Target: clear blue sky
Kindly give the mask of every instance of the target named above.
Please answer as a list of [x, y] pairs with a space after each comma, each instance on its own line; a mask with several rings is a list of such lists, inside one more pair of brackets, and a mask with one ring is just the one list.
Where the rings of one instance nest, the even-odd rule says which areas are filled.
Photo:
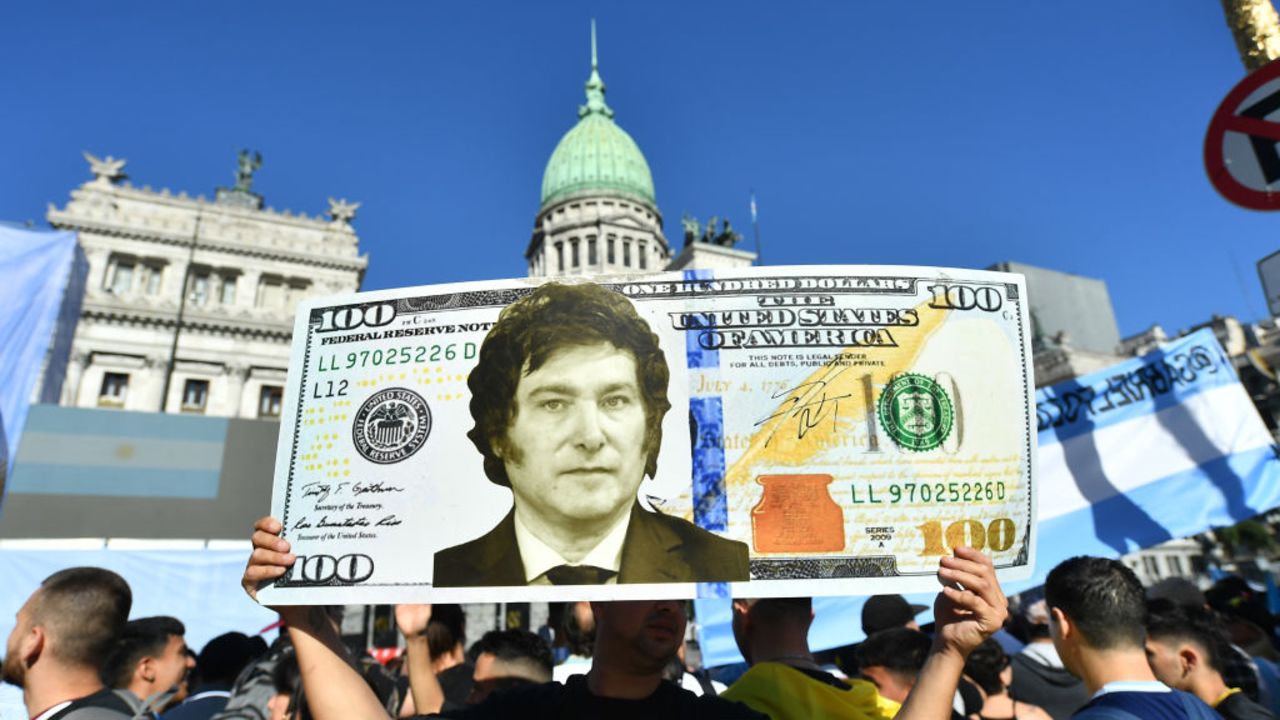
[[1009, 259], [1105, 279], [1123, 334], [1158, 323], [1173, 331], [1218, 313], [1258, 320], [1266, 311], [1253, 263], [1280, 246], [1280, 215], [1240, 210], [1219, 197], [1206, 180], [1201, 158], [1203, 135], [1214, 108], [1244, 74], [1218, 0], [959, 3], [927, 2], [202, 3], [21, 3], [7, 7], [0, 53], [0, 220], [42, 222], [47, 203], [64, 204], [71, 188], [90, 178], [80, 150], [126, 158], [133, 183], [206, 194], [232, 181], [239, 148], [258, 149], [266, 159], [254, 185], [274, 208], [320, 214], [329, 195], [363, 202], [355, 224], [370, 260], [365, 289], [521, 275], [545, 164], [558, 138], [573, 125], [589, 68], [589, 18], [599, 19], [601, 69], [618, 123], [636, 139], [651, 165], [668, 236], [679, 245], [681, 213], [729, 216], [741, 230], [748, 224], [748, 190], [756, 188], [767, 263], [896, 263], [978, 267]]

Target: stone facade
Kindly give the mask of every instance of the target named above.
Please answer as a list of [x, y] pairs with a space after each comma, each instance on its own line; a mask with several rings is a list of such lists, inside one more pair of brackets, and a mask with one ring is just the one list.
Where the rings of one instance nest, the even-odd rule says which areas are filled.
[[330, 219], [261, 208], [261, 199], [246, 187], [220, 191], [217, 202], [123, 183], [123, 160], [109, 163], [89, 158], [96, 178], [73, 190], [65, 207], [50, 205], [46, 219], [56, 228], [76, 231], [88, 264], [86, 290], [60, 398], [61, 405], [204, 414], [229, 417], [270, 418], [279, 416], [296, 304], [305, 297], [358, 291], [368, 260], [358, 252], [358, 237], [351, 226], [355, 205], [331, 200]]
[[529, 277], [552, 277], [586, 275], [604, 275], [705, 269], [718, 270], [750, 267], [755, 263], [756, 253], [729, 246], [695, 240], [687, 241], [680, 253], [674, 256], [663, 233], [661, 213], [655, 207], [610, 193], [602, 189], [556, 203], [540, 212], [536, 227], [525, 254]]
[[641, 202], [601, 190], [558, 201], [542, 210], [537, 218], [535, 230], [525, 254], [529, 277], [543, 277], [629, 273], [663, 270], [669, 262], [671, 252], [662, 230], [662, 218], [657, 209]]
[[757, 259], [756, 253], [733, 247], [694, 241], [687, 243], [680, 253], [668, 265], [667, 270], [673, 271], [703, 269], [718, 270], [751, 267]]

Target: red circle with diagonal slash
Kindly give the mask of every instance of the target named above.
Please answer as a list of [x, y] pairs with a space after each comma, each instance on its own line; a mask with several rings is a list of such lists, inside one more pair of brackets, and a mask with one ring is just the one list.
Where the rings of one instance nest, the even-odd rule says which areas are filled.
[[[1228, 200], [1243, 207], [1260, 210], [1280, 210], [1280, 181], [1275, 181], [1276, 190], [1270, 190], [1264, 180], [1260, 187], [1254, 187], [1244, 182], [1231, 171], [1232, 160], [1241, 161], [1245, 158], [1227, 156], [1225, 147], [1226, 133], [1237, 133], [1254, 137], [1263, 137], [1280, 144], [1280, 122], [1259, 118], [1245, 117], [1238, 114], [1247, 99], [1265, 84], [1280, 78], [1280, 59], [1266, 65], [1250, 74], [1233, 88], [1214, 113], [1205, 138], [1204, 151], [1205, 166], [1212, 184]], [[1251, 157], [1249, 162], [1257, 162]], [[1275, 91], [1280, 93], [1280, 86]]]

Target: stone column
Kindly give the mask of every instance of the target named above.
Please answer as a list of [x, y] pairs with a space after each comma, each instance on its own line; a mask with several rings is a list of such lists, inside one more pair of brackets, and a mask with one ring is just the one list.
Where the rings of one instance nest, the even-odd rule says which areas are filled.
[[225, 415], [231, 417], [245, 417], [243, 411], [245, 386], [250, 370], [248, 366], [240, 364], [229, 364], [224, 367], [223, 373], [226, 380], [222, 412], [210, 414]]
[[131, 387], [131, 391], [143, 393], [143, 401], [137, 408], [147, 412], [168, 412], [167, 398], [162, 397], [166, 378], [170, 370], [169, 359], [167, 355], [150, 355], [145, 358], [144, 365], [147, 372], [138, 374], [143, 376], [138, 380], [146, 380], [145, 384], [140, 382], [135, 390]]
[[85, 370], [90, 360], [90, 352], [82, 350], [77, 350], [69, 357], [67, 371], [60, 393], [60, 404], [66, 406], [77, 406], [79, 399], [80, 384]]
[[261, 270], [250, 268], [245, 268], [239, 279], [237, 287], [237, 295], [235, 307], [252, 308], [256, 306], [256, 300], [259, 288]]

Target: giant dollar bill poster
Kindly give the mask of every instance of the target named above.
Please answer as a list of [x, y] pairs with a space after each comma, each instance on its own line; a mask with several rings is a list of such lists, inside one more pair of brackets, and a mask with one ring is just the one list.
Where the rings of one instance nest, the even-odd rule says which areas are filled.
[[905, 267], [826, 266], [690, 272], [619, 278], [498, 281], [380, 291], [308, 302], [297, 315], [271, 507], [299, 559], [262, 597], [265, 603], [370, 603], [821, 595], [909, 592], [936, 588], [937, 560], [960, 543], [988, 551], [1006, 580], [1027, 576], [1035, 542], [1035, 423], [1025, 288], [1021, 276], [979, 271]]

